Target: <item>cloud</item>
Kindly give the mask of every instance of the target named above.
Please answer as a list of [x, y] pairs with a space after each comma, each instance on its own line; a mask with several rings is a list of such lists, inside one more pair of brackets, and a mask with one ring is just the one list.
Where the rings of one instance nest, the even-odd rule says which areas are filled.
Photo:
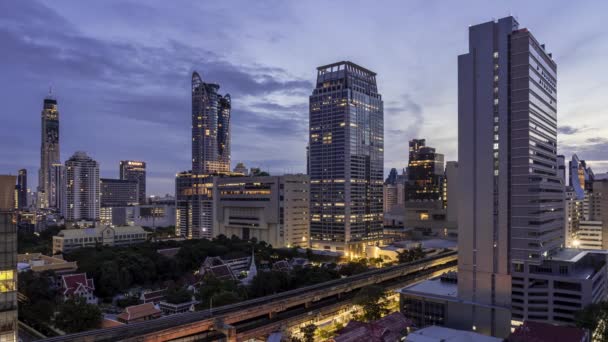
[[558, 132], [559, 134], [568, 135], [572, 135], [577, 133], [581, 131], [581, 129], [566, 125], [564, 126], [562, 126], [558, 127]]

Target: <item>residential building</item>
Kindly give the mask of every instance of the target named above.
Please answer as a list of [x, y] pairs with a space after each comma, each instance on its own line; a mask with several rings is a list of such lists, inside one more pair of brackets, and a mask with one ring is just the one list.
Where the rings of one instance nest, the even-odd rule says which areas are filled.
[[16, 218], [14, 212], [16, 176], [4, 175], [0, 175], [0, 241], [3, 241], [0, 245], [0, 341], [17, 341], [17, 236]]
[[579, 226], [576, 232], [572, 247], [576, 248], [596, 250], [604, 250], [608, 249], [608, 234], [604, 234], [602, 221], [580, 221]]
[[583, 200], [578, 197], [572, 186], [567, 186], [565, 189], [564, 222], [565, 228], [565, 244], [567, 248], [576, 247], [575, 242], [580, 223], [586, 219], [583, 216]]
[[383, 212], [386, 213], [390, 212], [397, 204], [398, 200], [398, 186], [395, 184], [385, 183], [383, 186]]
[[382, 199], [384, 147], [383, 105], [382, 96], [377, 92], [376, 73], [351, 62], [344, 61], [318, 67], [316, 86], [309, 100], [310, 115], [309, 120], [309, 173], [311, 181], [311, 247], [315, 249], [328, 250], [349, 254], [363, 254], [366, 245], [381, 238], [383, 219]]
[[305, 175], [286, 175], [280, 176], [222, 177], [214, 177], [213, 190], [214, 207], [216, 207], [214, 229], [214, 236], [223, 235], [230, 237], [234, 235], [245, 240], [255, 238], [259, 241], [264, 241], [276, 247], [287, 247], [298, 246], [306, 248], [309, 243], [309, 178]]
[[100, 196], [99, 164], [84, 152], [76, 152], [72, 157], [65, 162], [66, 201], [63, 205], [62, 213], [67, 221], [78, 221], [82, 220], [89, 221], [99, 221]]
[[128, 324], [138, 322], [150, 320], [158, 318], [161, 316], [161, 311], [157, 308], [151, 303], [145, 303], [137, 305], [130, 306], [125, 308], [124, 312], [123, 312], [117, 316], [117, 320], [122, 323]]
[[16, 188], [17, 192], [17, 204], [16, 209], [24, 209], [28, 208], [28, 199], [27, 176], [27, 169], [21, 169], [18, 171], [17, 184]]
[[100, 209], [100, 224], [103, 226], [111, 225], [112, 226], [127, 226], [140, 225], [135, 223], [135, 213], [139, 206], [128, 206], [106, 207], [102, 206]]
[[53, 164], [60, 163], [59, 118], [59, 113], [57, 105], [57, 100], [49, 95], [43, 100], [43, 108], [41, 114], [41, 157], [39, 173], [38, 190], [39, 200], [37, 204], [39, 208], [47, 208], [49, 201], [48, 197], [50, 192], [50, 170]]
[[145, 242], [149, 233], [145, 231], [142, 227], [135, 226], [115, 227], [106, 226], [102, 227], [78, 229], [70, 229], [62, 230], [55, 236], [53, 236], [53, 254], [63, 253], [64, 254], [79, 248], [94, 247], [98, 245], [117, 246], [126, 246]]
[[566, 170], [565, 160], [565, 156], [563, 155], [558, 155], [557, 158], [557, 163], [558, 175], [565, 187], [567, 185]]
[[61, 211], [66, 200], [66, 196], [67, 186], [65, 180], [66, 174], [64, 165], [60, 163], [54, 163], [51, 165], [49, 178], [50, 186], [49, 201], [48, 206], [58, 211]]
[[426, 145], [426, 139], [414, 139], [409, 142], [409, 159], [407, 171], [408, 179], [406, 184], [405, 199], [406, 202], [417, 202], [442, 201], [443, 190], [442, 192], [444, 172], [444, 158], [443, 154], [437, 153], [435, 149]]
[[61, 292], [64, 301], [71, 299], [81, 298], [85, 300], [87, 304], [92, 304], [96, 305], [98, 302], [97, 298], [94, 293], [95, 287], [93, 278], [87, 278], [86, 273], [80, 273], [78, 274], [71, 274], [62, 276], [62, 281]]
[[122, 207], [136, 205], [140, 202], [139, 195], [139, 181], [131, 180], [100, 178], [100, 203], [101, 207]]
[[231, 99], [229, 94], [223, 96], [218, 93], [220, 85], [212, 83], [205, 83], [197, 72], [193, 72], [192, 78], [192, 172], [197, 175], [202, 174], [210, 174], [220, 172], [230, 172], [230, 123]]
[[191, 239], [210, 238], [213, 236], [213, 201], [212, 197], [213, 177], [205, 174], [196, 174], [186, 171], [176, 175], [176, 188], [175, 192], [176, 198], [176, 235]]
[[146, 163], [142, 161], [124, 160], [120, 161], [119, 168], [119, 176], [120, 180], [136, 182], [137, 186], [137, 201], [139, 204], [143, 204], [147, 203], [146, 192]]

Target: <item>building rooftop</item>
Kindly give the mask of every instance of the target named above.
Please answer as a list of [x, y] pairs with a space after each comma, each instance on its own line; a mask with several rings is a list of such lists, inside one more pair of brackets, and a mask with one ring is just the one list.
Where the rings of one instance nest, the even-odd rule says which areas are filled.
[[143, 319], [150, 316], [160, 316], [161, 312], [158, 308], [155, 307], [153, 303], [146, 303], [127, 307], [124, 312], [118, 315], [117, 317], [120, 321], [127, 322]]
[[399, 290], [400, 293], [406, 293], [417, 294], [434, 297], [447, 297], [456, 298], [458, 294], [458, 287], [457, 283], [453, 282], [441, 281], [439, 276], [438, 277], [423, 281]]
[[588, 333], [583, 329], [573, 327], [559, 326], [546, 323], [526, 321], [523, 324], [516, 328], [514, 332], [510, 334], [506, 341], [511, 342], [559, 342], [563, 341], [582, 342], [588, 340]]
[[87, 228], [79, 229], [69, 229], [61, 230], [57, 235], [57, 236], [65, 238], [98, 237], [96, 236], [101, 236], [103, 231], [107, 229], [112, 229], [118, 234], [149, 234], [142, 227], [138, 226], [127, 226], [111, 227], [108, 226], [104, 227]]
[[437, 326], [430, 326], [410, 333], [406, 338], [405, 342], [502, 342], [504, 339], [483, 335], [475, 332], [453, 329]]
[[77, 262], [69, 262], [57, 256], [47, 256], [40, 253], [27, 253], [25, 254], [18, 254], [17, 258], [18, 260], [18, 270], [21, 271], [31, 270], [35, 272], [42, 272], [48, 270], [52, 270], [59, 273], [66, 272], [72, 272], [77, 270]]

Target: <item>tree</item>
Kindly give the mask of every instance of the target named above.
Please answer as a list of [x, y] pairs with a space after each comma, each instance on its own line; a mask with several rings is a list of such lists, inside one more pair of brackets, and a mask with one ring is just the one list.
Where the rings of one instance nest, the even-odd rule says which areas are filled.
[[102, 314], [99, 308], [95, 305], [86, 303], [84, 299], [80, 298], [68, 300], [60, 305], [59, 305], [55, 319], [55, 326], [60, 329], [68, 333], [74, 333], [99, 328], [102, 320]]
[[315, 332], [317, 328], [315, 324], [309, 324], [300, 329], [304, 338], [304, 342], [314, 342]]
[[365, 260], [363, 259], [362, 259], [358, 261], [351, 261], [347, 263], [340, 266], [339, 273], [342, 276], [350, 276], [365, 272], [369, 270]]
[[593, 334], [593, 340], [604, 341], [608, 341], [608, 302], [604, 301], [599, 303], [591, 304], [575, 314], [575, 322], [578, 327], [588, 329]]
[[362, 311], [361, 315], [356, 318], [365, 321], [373, 321], [381, 318], [389, 312], [386, 301], [388, 296], [383, 287], [375, 285], [372, 285], [361, 288], [355, 296], [353, 300], [354, 304], [361, 307]]
[[406, 250], [402, 252], [398, 252], [398, 257], [399, 263], [405, 263], [415, 261], [423, 258], [427, 255], [426, 254], [420, 246], [412, 249]]
[[174, 304], [178, 304], [187, 302], [192, 300], [192, 294], [186, 289], [180, 288], [176, 288], [178, 289], [172, 289], [168, 290], [166, 294], [165, 299], [168, 303]]

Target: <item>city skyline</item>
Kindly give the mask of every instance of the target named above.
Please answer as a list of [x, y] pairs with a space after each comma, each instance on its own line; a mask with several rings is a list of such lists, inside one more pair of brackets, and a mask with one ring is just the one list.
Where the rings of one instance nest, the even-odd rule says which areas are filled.
[[[451, 17], [455, 4], [385, 3], [395, 13], [381, 13], [383, 25], [372, 23], [348, 26], [355, 38], [344, 39], [341, 30], [328, 37], [319, 25], [337, 10], [344, 11], [334, 20], [347, 24], [360, 23], [369, 9], [365, 4], [350, 9], [336, 4], [327, 5], [326, 13], [318, 13], [314, 4], [278, 4], [269, 11], [269, 4], [255, 4], [241, 24], [244, 14], [224, 9], [224, 4], [205, 4], [206, 8], [163, 9], [160, 3], [137, 7], [142, 14], [130, 20], [136, 6], [117, 4], [84, 12], [80, 4], [66, 1], [52, 4], [31, 2], [0, 5], [0, 34], [8, 44], [1, 69], [7, 77], [2, 88], [7, 100], [1, 134], [9, 143], [1, 150], [0, 172], [16, 174], [19, 169], [26, 168], [30, 175], [29, 187], [35, 190], [39, 161], [40, 103], [51, 84], [61, 112], [61, 163], [78, 150], [83, 150], [100, 163], [102, 177], [116, 177], [116, 162], [126, 159], [144, 160], [149, 164], [149, 194], [172, 193], [175, 173], [189, 163], [189, 74], [196, 69], [206, 81], [222, 84], [222, 93], [231, 93], [233, 102], [233, 130], [232, 167], [242, 160], [248, 166], [259, 166], [276, 174], [287, 172], [305, 172], [305, 148], [307, 139], [308, 95], [313, 88], [314, 67], [339, 60], [349, 60], [375, 70], [385, 103], [385, 174], [391, 167], [402, 168], [407, 164], [407, 144], [410, 139], [425, 138], [450, 160], [456, 160], [456, 55], [464, 53], [466, 26], [514, 13], [548, 43], [547, 48], [560, 64], [559, 151], [568, 157], [575, 152], [597, 172], [605, 172], [608, 166], [605, 155], [606, 133], [601, 103], [601, 81], [596, 63], [608, 44], [601, 44], [607, 39], [599, 22], [603, 4], [555, 2], [531, 5], [523, 2], [486, 6], [467, 6], [466, 13]], [[208, 25], [187, 33], [199, 17], [217, 15]], [[305, 48], [320, 37], [325, 38], [317, 52]], [[444, 19], [435, 26], [423, 25], [427, 16]], [[147, 33], [152, 24], [142, 24], [147, 16], [156, 20], [159, 27]], [[577, 21], [577, 26], [553, 24], [559, 18]], [[247, 147], [255, 140], [259, 148], [252, 150]], [[359, 41], [374, 48], [360, 49]], [[412, 14], [404, 21], [402, 13]]]

